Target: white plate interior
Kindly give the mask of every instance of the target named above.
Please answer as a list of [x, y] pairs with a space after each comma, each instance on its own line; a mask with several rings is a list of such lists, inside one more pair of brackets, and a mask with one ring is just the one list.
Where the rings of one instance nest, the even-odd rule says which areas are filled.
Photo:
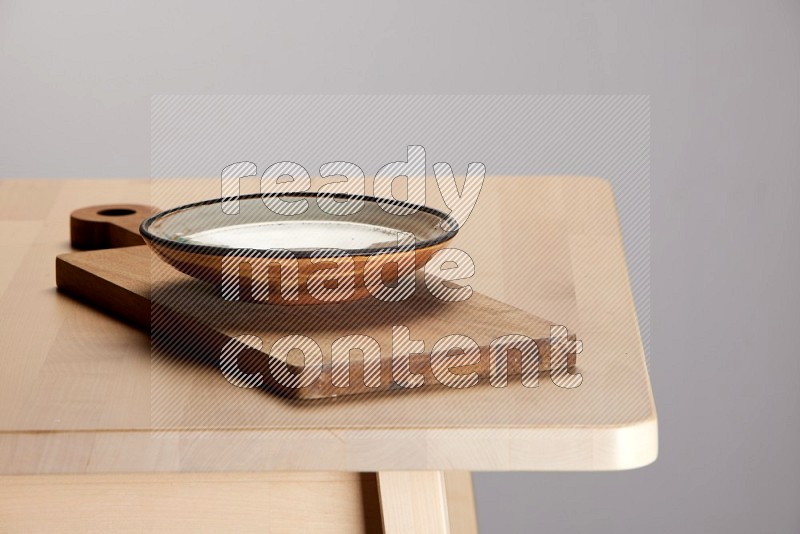
[[232, 215], [223, 212], [218, 202], [194, 205], [156, 216], [146, 229], [152, 236], [181, 246], [192, 245], [225, 249], [238, 249], [308, 251], [328, 248], [349, 251], [367, 251], [397, 247], [400, 232], [413, 234], [416, 244], [442, 241], [453, 235], [441, 227], [444, 215], [424, 209], [405, 215], [388, 214], [375, 200], [365, 199], [362, 210], [350, 215], [331, 214], [321, 209], [313, 197], [308, 199], [308, 209], [303, 213], [289, 216], [276, 214], [265, 206], [260, 197], [240, 198], [238, 214]]
[[313, 250], [327, 248], [341, 249], [345, 251], [386, 247], [397, 245], [398, 230], [380, 226], [344, 221], [304, 221], [270, 221], [216, 228], [177, 237], [183, 242], [199, 245], [228, 248], [246, 248], [260, 250], [278, 249], [295, 250]]

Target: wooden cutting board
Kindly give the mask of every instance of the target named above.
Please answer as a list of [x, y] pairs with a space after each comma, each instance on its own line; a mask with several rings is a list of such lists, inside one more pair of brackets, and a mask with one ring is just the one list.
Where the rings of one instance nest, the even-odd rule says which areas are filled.
[[[138, 205], [114, 205], [84, 208], [71, 214], [71, 239], [74, 247], [88, 250], [60, 255], [56, 259], [56, 282], [60, 290], [151, 332], [154, 341], [183, 358], [219, 366], [223, 348], [233, 339], [244, 335], [257, 336], [263, 343], [261, 350], [247, 349], [238, 354], [238, 366], [245, 374], [261, 373], [261, 387], [276, 393], [295, 398], [312, 399], [404, 389], [392, 380], [392, 326], [406, 327], [412, 339], [424, 342], [424, 352], [410, 357], [410, 371], [424, 376], [424, 384], [413, 392], [442, 386], [430, 367], [430, 352], [435, 343], [446, 336], [457, 334], [472, 338], [480, 348], [480, 363], [452, 368], [454, 374], [476, 373], [483, 380], [489, 377], [489, 344], [497, 338], [511, 334], [521, 334], [537, 341], [540, 371], [550, 369], [550, 331], [554, 323], [475, 292], [468, 300], [461, 302], [444, 302], [432, 297], [420, 281], [413, 296], [402, 302], [384, 302], [369, 298], [356, 302], [307, 306], [278, 306], [258, 303], [226, 301], [220, 298], [218, 288], [184, 275], [156, 259], [138, 234], [138, 224], [155, 210], [151, 207]], [[275, 341], [290, 334], [307, 336], [320, 346], [323, 356], [319, 378], [302, 388], [288, 388], [272, 377], [269, 350]], [[380, 345], [379, 384], [373, 374], [365, 383], [363, 353], [357, 349], [350, 352], [348, 387], [338, 387], [333, 383], [334, 373], [341, 379], [343, 369], [332, 364], [331, 347], [335, 340], [353, 334], [369, 336]], [[512, 350], [508, 354], [508, 379], [521, 374], [520, 351]], [[303, 371], [303, 358], [292, 360], [291, 355], [286, 364], [294, 375]], [[575, 366], [575, 354], [566, 358], [571, 372]]]

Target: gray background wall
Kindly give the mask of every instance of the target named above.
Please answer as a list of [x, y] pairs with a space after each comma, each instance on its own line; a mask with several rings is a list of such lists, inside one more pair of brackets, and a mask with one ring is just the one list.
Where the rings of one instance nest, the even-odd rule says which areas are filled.
[[800, 165], [800, 2], [765, 1], [628, 2], [624, 1], [429, 2], [122, 2], [116, 8], [99, 1], [45, 2], [0, 0], [0, 177], [148, 176], [149, 172], [149, 96], [155, 93], [594, 93], [652, 95], [652, 330], [650, 366], [660, 419], [661, 456], [653, 467], [622, 473], [482, 473], [475, 476], [480, 522], [485, 532], [800, 532], [800, 455], [800, 362], [793, 337], [799, 314], [798, 196]]

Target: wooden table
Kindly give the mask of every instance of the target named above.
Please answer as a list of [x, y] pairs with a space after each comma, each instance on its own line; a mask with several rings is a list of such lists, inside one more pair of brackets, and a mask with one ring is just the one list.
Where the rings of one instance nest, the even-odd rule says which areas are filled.
[[250, 531], [304, 531], [469, 532], [477, 530], [469, 472], [477, 470], [616, 470], [645, 466], [657, 457], [657, 419], [629, 283], [612, 191], [608, 183], [600, 179], [553, 177], [488, 178], [472, 217], [454, 243], [473, 257], [478, 273], [469, 283], [480, 292], [569, 327], [584, 344], [577, 363], [584, 382], [576, 389], [559, 388], [545, 378], [535, 390], [510, 381], [509, 388], [499, 389], [482, 384], [466, 390], [441, 390], [300, 406], [251, 390], [246, 402], [229, 403], [230, 386], [215, 369], [196, 368], [173, 375], [171, 404], [179, 416], [153, 421], [152, 364], [148, 335], [55, 291], [54, 256], [69, 251], [68, 213], [82, 206], [113, 203], [151, 203], [149, 180], [0, 180], [0, 412], [0, 531]]

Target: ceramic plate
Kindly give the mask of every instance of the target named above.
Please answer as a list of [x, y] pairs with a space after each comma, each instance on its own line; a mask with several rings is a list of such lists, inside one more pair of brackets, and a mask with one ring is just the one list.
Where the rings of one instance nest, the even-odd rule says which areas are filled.
[[[291, 193], [276, 195], [249, 195], [240, 197], [238, 214], [224, 213], [222, 198], [185, 205], [156, 214], [142, 222], [140, 233], [155, 252], [166, 262], [186, 274], [213, 283], [220, 283], [223, 260], [247, 262], [272, 260], [276, 263], [287, 261], [287, 250], [299, 269], [297, 304], [311, 304], [315, 300], [308, 290], [307, 280], [320, 266], [321, 257], [336, 262], [344, 258], [352, 258], [355, 266], [356, 290], [350, 300], [367, 296], [364, 285], [364, 267], [367, 259], [384, 256], [386, 260], [401, 261], [413, 255], [416, 268], [422, 267], [432, 255], [456, 235], [456, 230], [445, 229], [454, 221], [445, 213], [427, 206], [418, 206], [400, 201], [379, 200], [375, 198], [340, 194]], [[303, 212], [293, 215], [280, 215], [267, 207], [263, 200], [273, 201], [277, 196], [295, 206], [307, 205]], [[282, 287], [280, 276], [270, 273], [270, 298], [262, 299], [268, 302], [291, 304], [285, 294], [285, 280], [283, 295], [276, 289]], [[398, 243], [398, 234], [413, 234], [414, 244]], [[343, 206], [362, 205], [356, 213], [341, 214]]]

